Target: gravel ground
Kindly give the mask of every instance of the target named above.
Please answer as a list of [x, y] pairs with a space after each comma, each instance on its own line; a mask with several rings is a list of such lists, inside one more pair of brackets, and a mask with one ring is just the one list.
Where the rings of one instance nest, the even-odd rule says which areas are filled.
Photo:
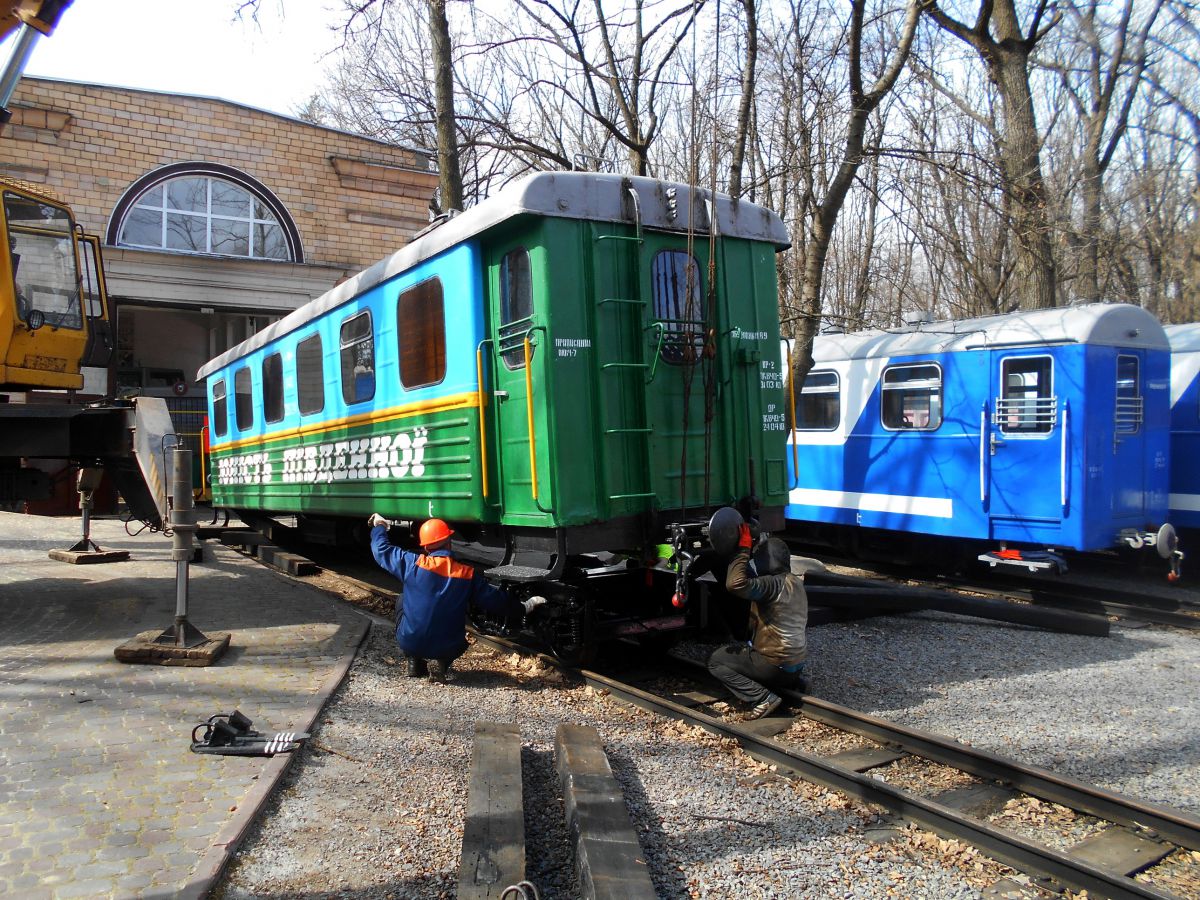
[[[981, 897], [981, 889], [1009, 872], [967, 847], [910, 828], [896, 841], [876, 845], [863, 835], [878, 816], [863, 805], [807, 784], [790, 782], [709, 734], [631, 709], [527, 660], [473, 647], [460, 662], [457, 680], [446, 686], [400, 677], [389, 626], [375, 626], [348, 678], [326, 710], [311, 747], [299, 754], [265, 814], [244, 842], [215, 896], [226, 900], [270, 896], [409, 898], [454, 896], [475, 720], [519, 722], [524, 742], [528, 873], [546, 898], [576, 897], [568, 842], [553, 764], [553, 731], [563, 720], [598, 728], [626, 798], [661, 897]], [[1115, 629], [1109, 639], [1073, 637], [940, 614], [919, 614], [810, 629], [813, 694], [1158, 802], [1200, 812], [1200, 637], [1168, 629]], [[1056, 809], [1045, 818], [1063, 833], [1090, 830], [1089, 823], [1066, 820]], [[1008, 824], [1040, 817], [1037, 807], [1007, 810]], [[1197, 885], [1188, 854], [1182, 884]]]

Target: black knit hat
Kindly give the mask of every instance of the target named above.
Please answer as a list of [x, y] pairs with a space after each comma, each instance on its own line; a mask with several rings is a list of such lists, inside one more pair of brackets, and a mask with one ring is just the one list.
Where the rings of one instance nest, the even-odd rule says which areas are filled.
[[788, 546], [780, 539], [771, 537], [762, 542], [756, 550], [753, 557], [756, 571], [760, 576], [767, 575], [783, 574], [790, 571], [790, 552]]

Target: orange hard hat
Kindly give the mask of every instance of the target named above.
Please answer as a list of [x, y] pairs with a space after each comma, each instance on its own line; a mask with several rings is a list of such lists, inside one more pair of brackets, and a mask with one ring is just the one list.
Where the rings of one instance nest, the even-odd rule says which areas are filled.
[[435, 518], [424, 522], [419, 529], [419, 542], [422, 548], [448, 540], [454, 532], [450, 528], [443, 520]]

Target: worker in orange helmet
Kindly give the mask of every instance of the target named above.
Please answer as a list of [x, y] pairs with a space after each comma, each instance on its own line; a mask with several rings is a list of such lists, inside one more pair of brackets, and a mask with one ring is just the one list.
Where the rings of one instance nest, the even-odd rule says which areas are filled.
[[469, 608], [475, 606], [494, 612], [506, 612], [512, 607], [507, 592], [492, 585], [471, 566], [454, 559], [451, 549], [452, 531], [445, 521], [434, 518], [423, 523], [419, 531], [419, 541], [424, 553], [409, 552], [393, 544], [388, 537], [390, 522], [377, 512], [369, 517], [372, 553], [378, 564], [402, 582], [402, 591], [396, 602], [396, 639], [404, 658], [407, 675], [411, 677], [426, 675], [433, 681], [446, 682], [451, 664], [466, 650], [465, 623]]

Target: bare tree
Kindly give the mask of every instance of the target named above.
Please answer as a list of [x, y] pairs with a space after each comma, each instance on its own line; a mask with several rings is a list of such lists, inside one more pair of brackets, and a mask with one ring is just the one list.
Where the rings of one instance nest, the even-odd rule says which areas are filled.
[[446, 0], [427, 0], [433, 73], [439, 183], [439, 190], [443, 211], [461, 210], [463, 206], [463, 181], [460, 167], [453, 86], [454, 80], [451, 37], [446, 12]]
[[745, 15], [746, 47], [741, 76], [741, 94], [736, 119], [736, 128], [733, 140], [728, 182], [728, 193], [735, 198], [742, 196], [742, 181], [755, 85], [758, 50], [758, 21], [756, 0], [740, 0]]
[[852, 0], [847, 48], [850, 108], [840, 161], [822, 199], [815, 207], [807, 224], [805, 261], [799, 311], [802, 317], [796, 332], [798, 343], [792, 359], [793, 377], [800, 383], [812, 365], [811, 343], [817, 332], [821, 309], [821, 297], [826, 261], [838, 215], [865, 156], [864, 139], [868, 118], [895, 84], [908, 59], [921, 11], [921, 0], [908, 0], [893, 49], [885, 56], [881, 71], [868, 89], [864, 84], [862, 63], [864, 23], [866, 0]]
[[1100, 0], [1088, 0], [1084, 3], [1067, 1], [1063, 6], [1069, 27], [1069, 38], [1058, 43], [1059, 56], [1050, 64], [1059, 74], [1073, 107], [1082, 133], [1080, 192], [1081, 196], [1081, 224], [1077, 232], [1080, 255], [1078, 294], [1087, 300], [1101, 300], [1105, 293], [1100, 277], [1101, 263], [1103, 178], [1128, 127], [1130, 113], [1144, 78], [1151, 35], [1165, 0], [1153, 0], [1144, 6], [1140, 21], [1134, 22], [1135, 0], [1124, 0], [1114, 21], [1105, 21]]
[[[600, 0], [593, 0], [589, 8], [582, 0], [515, 0], [535, 26], [528, 39], [552, 43], [573, 69], [578, 81], [569, 77], [557, 82], [539, 82], [540, 86], [562, 91], [625, 149], [633, 175], [650, 175], [650, 149], [658, 134], [663, 112], [660, 103], [666, 68], [672, 63], [705, 1], [701, 0], [665, 8], [662, 2], [636, 0], [620, 12], [605, 11]], [[526, 74], [530, 78], [539, 78], [540, 72]], [[658, 14], [647, 22], [647, 12]]]
[[947, 14], [935, 0], [924, 0], [926, 8], [939, 27], [972, 47], [980, 57], [1002, 100], [1004, 128], [1000, 149], [1007, 199], [1020, 252], [1023, 272], [1033, 308], [1049, 308], [1057, 305], [1057, 284], [1046, 192], [1040, 160], [1040, 139], [1029, 78], [1030, 56], [1059, 18], [1051, 13], [1051, 0], [1037, 0], [1027, 28], [1023, 27], [1014, 0], [980, 0], [974, 23], [969, 25]]

